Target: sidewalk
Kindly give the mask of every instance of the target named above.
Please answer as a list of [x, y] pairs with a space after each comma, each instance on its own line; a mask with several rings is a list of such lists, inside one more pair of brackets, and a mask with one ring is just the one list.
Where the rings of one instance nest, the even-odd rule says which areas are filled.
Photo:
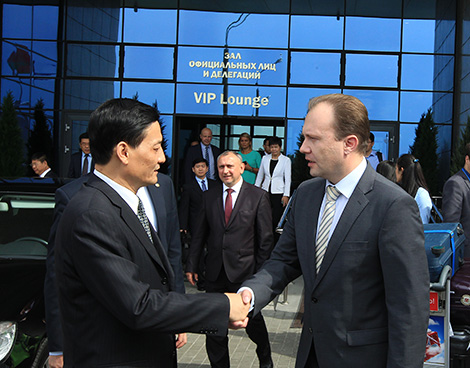
[[[270, 338], [274, 367], [279, 368], [293, 368], [295, 365], [295, 359], [300, 336], [301, 328], [292, 326], [298, 310], [303, 288], [303, 281], [300, 277], [288, 286], [287, 303], [282, 303], [283, 299], [283, 295], [280, 296], [279, 301], [274, 311], [274, 304], [271, 303], [263, 309], [263, 315], [265, 319]], [[248, 337], [244, 329], [235, 331], [229, 330], [229, 345], [231, 365], [232, 368], [242, 368], [259, 367], [259, 363], [255, 351], [256, 346]], [[188, 333], [188, 343], [182, 348], [178, 350], [178, 368], [187, 368], [210, 367], [205, 348], [205, 335]], [[199, 293], [196, 288], [185, 282], [186, 293]]]

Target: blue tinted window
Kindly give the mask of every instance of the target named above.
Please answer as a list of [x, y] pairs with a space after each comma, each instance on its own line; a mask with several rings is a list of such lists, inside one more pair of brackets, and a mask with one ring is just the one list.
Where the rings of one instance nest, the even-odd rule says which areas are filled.
[[115, 83], [111, 81], [87, 80], [66, 80], [65, 84], [64, 101], [64, 109], [91, 110], [95, 109], [104, 102], [115, 96]]
[[174, 55], [174, 48], [154, 47], [148, 47], [126, 46], [125, 49], [124, 72], [124, 78], [140, 78], [163, 79], [173, 79]]
[[223, 104], [221, 104], [221, 96], [223, 93], [223, 85], [199, 85], [177, 84], [176, 101], [177, 101], [176, 108], [176, 113], [198, 114], [223, 115]]
[[5, 4], [3, 7], [3, 13], [2, 28], [3, 32], [2, 37], [7, 38], [24, 38], [28, 39], [32, 37], [32, 6], [22, 5], [18, 5]]
[[136, 13], [133, 9], [126, 8], [124, 11], [124, 42], [153, 43], [175, 43], [176, 39], [176, 22], [177, 10], [150, 9], [144, 9], [140, 8]]
[[161, 115], [160, 117], [160, 121], [162, 129], [163, 136], [167, 143], [167, 146], [165, 152], [167, 159], [171, 158], [172, 154], [172, 147], [173, 117], [172, 115]]
[[242, 14], [196, 11], [190, 11], [180, 10], [179, 40], [180, 44], [221, 46], [225, 45], [226, 34], [228, 40], [227, 45], [234, 47], [275, 47], [286, 48], [288, 44], [288, 33], [289, 19], [288, 15], [270, 14]]
[[340, 81], [340, 76], [341, 66], [340, 62], [341, 58], [340, 54], [332, 53], [319, 53], [291, 52], [291, 59], [290, 84], [309, 84], [332, 85], [339, 85]]
[[97, 45], [73, 44], [69, 44], [67, 48], [67, 68], [66, 72], [68, 76], [91, 77], [105, 77], [110, 78], [117, 77], [119, 48], [117, 46]]
[[219, 84], [223, 82], [224, 69], [222, 64], [228, 66], [227, 73], [227, 82], [230, 84], [261, 84], [282, 85], [286, 85], [287, 64], [286, 66], [287, 55], [286, 51], [272, 50], [240, 49], [229, 49], [227, 59], [223, 48], [212, 48], [180, 47], [178, 50], [178, 81], [192, 82], [215, 83]]
[[57, 42], [49, 42], [33, 41], [32, 45], [33, 49], [32, 57], [34, 65], [34, 70], [35, 76], [42, 77], [55, 77], [57, 70]]
[[401, 92], [400, 113], [400, 121], [407, 122], [419, 122], [421, 115], [427, 111], [432, 105], [432, 101], [433, 97], [432, 93], [420, 92]]
[[32, 44], [30, 41], [6, 41], [2, 43], [2, 75], [30, 75], [33, 73], [32, 54], [31, 50]]
[[410, 146], [413, 145], [416, 136], [415, 131], [418, 125], [416, 124], [400, 124], [400, 128], [399, 149], [399, 156], [410, 152]]
[[343, 30], [344, 18], [340, 16], [339, 21], [336, 16], [297, 16], [293, 15], [291, 18], [291, 31], [290, 48], [297, 48], [322, 49], [343, 49]]
[[37, 103], [39, 99], [43, 100], [45, 109], [53, 109], [54, 107], [55, 80], [56, 79], [45, 79], [37, 78], [32, 80], [33, 84], [31, 88], [31, 105], [33, 106]]
[[33, 19], [33, 39], [43, 39], [56, 40], [58, 35], [58, 6], [34, 6]]
[[161, 113], [173, 113], [174, 107], [174, 83], [157, 83], [135, 82], [122, 82], [122, 97], [127, 98], [132, 98], [138, 94], [138, 100], [147, 104], [152, 105], [156, 102], [158, 108]]
[[398, 92], [391, 91], [345, 90], [344, 94], [353, 95], [362, 101], [368, 110], [370, 120], [382, 120], [397, 121], [398, 117]]
[[[92, 3], [85, 3], [82, 1], [75, 0], [73, 6], [68, 0], [67, 15], [65, 19], [66, 34], [67, 40], [82, 41], [109, 42], [117, 42], [122, 24], [122, 13], [119, 7], [119, 2], [112, 2], [107, 1], [105, 5], [96, 0]], [[115, 3], [115, 8], [110, 6]]]
[[439, 93], [433, 92], [433, 117], [436, 124], [452, 124], [453, 120], [452, 116], [453, 112], [453, 93]]
[[345, 84], [348, 86], [359, 86], [396, 87], [397, 85], [398, 67], [398, 56], [392, 55], [374, 55], [348, 54], [346, 57], [346, 79]]
[[[287, 134], [288, 138], [285, 144], [285, 149], [286, 155], [294, 155], [299, 148], [298, 144], [300, 135], [301, 135], [303, 126], [304, 124], [304, 120], [288, 120], [287, 129]], [[307, 162], [304, 163], [307, 165]]]
[[436, 20], [405, 19], [403, 22], [403, 52], [426, 52], [433, 53], [435, 45], [434, 44]]
[[410, 55], [404, 54], [402, 57], [402, 78], [401, 85], [403, 89], [431, 90], [433, 89], [434, 67], [434, 55]]
[[10, 90], [16, 102], [17, 100], [23, 107], [26, 103], [27, 106], [30, 105], [30, 92], [31, 88], [30, 87], [32, 83], [31, 79], [27, 78], [7, 77], [9, 78], [2, 78], [1, 83], [1, 98], [5, 97]]
[[226, 103], [228, 107], [228, 114], [231, 115], [272, 117], [281, 117], [285, 116], [286, 88], [282, 87], [271, 87], [237, 86], [229, 86], [228, 96], [224, 96], [220, 103]]
[[335, 93], [341, 93], [341, 90], [337, 89], [325, 89], [303, 88], [294, 88], [292, 87], [288, 89], [288, 109], [287, 116], [290, 118], [303, 118], [307, 115], [308, 103], [310, 99], [321, 95]]
[[400, 51], [400, 46], [401, 24], [401, 19], [370, 18], [356, 17], [346, 17], [346, 25], [345, 46], [347, 50], [389, 51]]

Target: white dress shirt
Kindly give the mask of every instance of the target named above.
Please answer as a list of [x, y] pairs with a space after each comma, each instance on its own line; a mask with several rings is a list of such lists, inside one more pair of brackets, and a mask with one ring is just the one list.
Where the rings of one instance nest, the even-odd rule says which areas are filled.
[[232, 201], [232, 210], [234, 207], [243, 183], [243, 179], [241, 176], [239, 182], [234, 185], [233, 187], [229, 187], [224, 184], [223, 185], [223, 208], [225, 208], [225, 204], [227, 196], [227, 189], [233, 189], [233, 192], [231, 193]]

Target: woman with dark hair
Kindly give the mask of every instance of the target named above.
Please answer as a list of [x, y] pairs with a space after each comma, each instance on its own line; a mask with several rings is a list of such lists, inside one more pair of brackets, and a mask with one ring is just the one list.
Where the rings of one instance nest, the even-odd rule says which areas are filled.
[[[269, 146], [272, 153], [264, 156], [263, 156], [258, 174], [256, 178], [255, 185], [265, 190], [269, 193], [270, 197], [272, 211], [273, 229], [275, 229], [289, 200], [291, 181], [291, 159], [281, 153], [282, 145], [282, 140], [276, 136], [269, 139]], [[275, 240], [278, 240], [278, 235], [275, 235]]]
[[383, 176], [395, 183], [397, 182], [396, 173], [396, 164], [393, 162], [389, 160], [385, 160], [380, 162], [377, 166], [376, 171]]
[[239, 147], [240, 149], [238, 153], [242, 156], [245, 166], [245, 170], [242, 174], [243, 180], [251, 184], [255, 183], [256, 178], [260, 165], [261, 161], [261, 157], [257, 151], [253, 151], [252, 146], [252, 139], [250, 135], [245, 132], [240, 135], [239, 142]]
[[403, 154], [398, 160], [396, 166], [396, 175], [398, 184], [416, 200], [420, 213], [423, 224], [429, 223], [432, 206], [432, 202], [419, 160], [410, 154]]

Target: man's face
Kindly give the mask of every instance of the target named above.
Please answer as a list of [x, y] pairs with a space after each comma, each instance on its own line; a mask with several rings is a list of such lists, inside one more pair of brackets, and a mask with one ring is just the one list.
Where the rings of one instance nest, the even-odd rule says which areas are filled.
[[219, 176], [222, 181], [226, 186], [231, 187], [238, 183], [241, 179], [241, 175], [244, 171], [244, 164], [240, 160], [235, 154], [230, 153], [230, 154], [220, 157], [218, 161], [218, 168]]
[[265, 141], [267, 142], [263, 144], [264, 152], [265, 150], [266, 154], [271, 154], [271, 149], [269, 143], [269, 141]]
[[369, 138], [368, 142], [367, 151], [365, 152], [369, 153], [371, 152], [375, 142], [370, 140]]
[[47, 161], [42, 162], [38, 160], [32, 160], [31, 165], [32, 168], [35, 174], [39, 176], [40, 175], [46, 170], [47, 170], [48, 166]]
[[192, 169], [192, 170], [199, 179], [203, 179], [206, 175], [208, 171], [208, 168], [205, 162], [199, 162], [201, 163], [197, 163]]
[[333, 108], [328, 103], [321, 103], [310, 110], [306, 117], [303, 129], [304, 141], [299, 151], [304, 153], [312, 176], [324, 178], [335, 184], [344, 177], [344, 140], [337, 141], [335, 137]]
[[129, 178], [128, 180], [136, 190], [142, 186], [152, 185], [156, 183], [158, 179], [157, 176], [159, 167], [165, 160], [164, 152], [161, 144], [162, 142], [162, 136], [160, 126], [157, 120], [147, 128], [145, 132], [145, 137], [137, 147], [133, 148], [129, 146], [128, 155], [127, 174]]
[[200, 138], [202, 143], [206, 146], [210, 145], [212, 138], [212, 132], [210, 129], [206, 128], [205, 128], [201, 131]]
[[88, 138], [82, 138], [80, 142], [80, 148], [83, 152], [85, 154], [90, 154], [90, 142]]

